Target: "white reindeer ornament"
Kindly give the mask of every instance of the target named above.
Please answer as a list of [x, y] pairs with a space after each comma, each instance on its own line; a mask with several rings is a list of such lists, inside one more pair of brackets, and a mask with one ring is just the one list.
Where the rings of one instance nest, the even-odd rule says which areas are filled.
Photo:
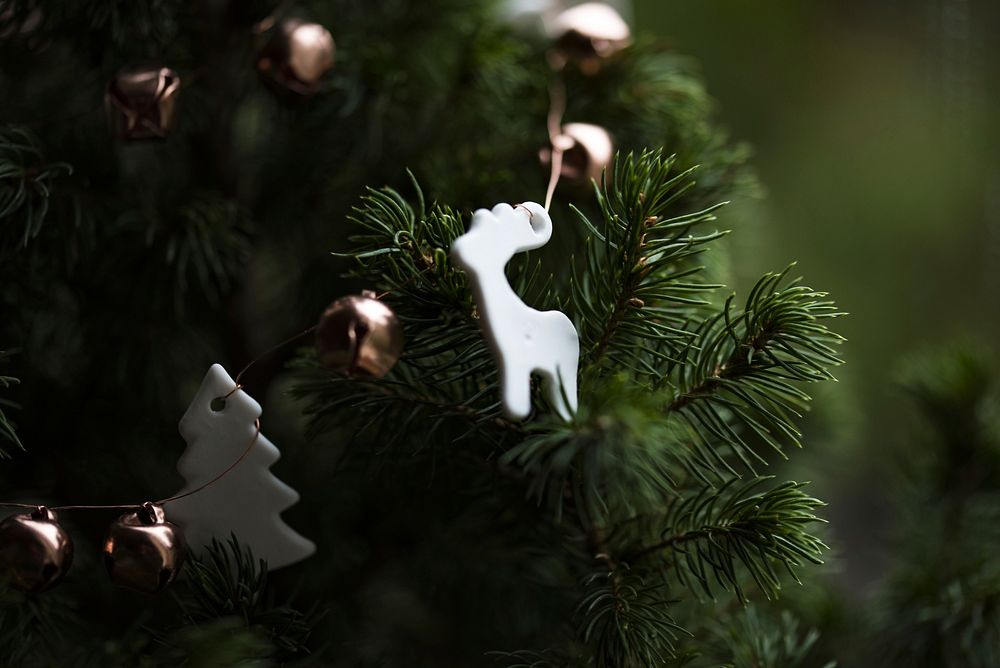
[[492, 210], [482, 209], [475, 211], [468, 232], [456, 239], [451, 248], [451, 257], [469, 276], [483, 331], [499, 367], [502, 398], [505, 414], [514, 419], [525, 419], [531, 412], [531, 373], [539, 373], [548, 402], [568, 421], [577, 408], [577, 371], [579, 355], [578, 333], [567, 316], [559, 311], [540, 312], [526, 305], [510, 286], [505, 274], [505, 266], [514, 254], [544, 246], [552, 235], [552, 221], [546, 209], [537, 203], [527, 202], [513, 207], [507, 204], [498, 204]]

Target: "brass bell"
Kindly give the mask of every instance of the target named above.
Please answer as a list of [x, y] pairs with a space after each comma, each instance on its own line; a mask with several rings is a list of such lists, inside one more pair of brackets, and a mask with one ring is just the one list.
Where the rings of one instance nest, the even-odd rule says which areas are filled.
[[614, 146], [610, 134], [601, 126], [584, 123], [570, 123], [562, 126], [561, 133], [553, 138], [553, 147], [541, 150], [539, 156], [543, 165], [550, 165], [553, 148], [558, 148], [563, 151], [560, 173], [562, 179], [576, 187], [589, 186], [592, 180], [600, 181], [604, 170], [611, 165], [614, 155]]
[[[308, 95], [315, 92], [324, 74], [333, 67], [335, 59], [335, 44], [331, 34], [324, 26], [295, 19], [286, 19], [273, 29], [273, 34], [260, 51], [257, 62], [257, 70], [268, 82], [281, 88], [302, 95]], [[271, 29], [271, 26], [261, 26], [262, 30]]]
[[108, 573], [115, 585], [149, 594], [156, 593], [167, 587], [176, 577], [180, 571], [184, 560], [185, 544], [181, 530], [175, 525], [166, 521], [162, 506], [147, 503], [137, 510], [120, 516], [110, 527], [104, 545], [104, 561]]
[[403, 347], [403, 334], [401, 325], [392, 310], [369, 292], [364, 292], [360, 295], [343, 297], [333, 302], [322, 314], [316, 329], [316, 343], [320, 364], [328, 370], [351, 375], [382, 377], [393, 367], [400, 357]]
[[64, 576], [72, 563], [73, 553], [73, 542], [57, 521], [56, 515], [47, 508], [41, 506], [32, 512], [13, 515], [0, 522], [0, 567], [5, 573], [11, 586], [28, 593], [41, 593], [56, 585]]
[[603, 63], [630, 45], [632, 41], [631, 30], [619, 13], [610, 5], [600, 2], [587, 2], [562, 11], [552, 22], [549, 31], [553, 40], [552, 63], [556, 69], [561, 69], [569, 62], [576, 63], [583, 74], [592, 75], [600, 71]]
[[105, 104], [109, 122], [116, 136], [124, 140], [131, 140], [166, 137], [175, 123], [181, 80], [175, 71], [167, 67], [127, 69], [118, 73], [107, 87], [105, 98]]

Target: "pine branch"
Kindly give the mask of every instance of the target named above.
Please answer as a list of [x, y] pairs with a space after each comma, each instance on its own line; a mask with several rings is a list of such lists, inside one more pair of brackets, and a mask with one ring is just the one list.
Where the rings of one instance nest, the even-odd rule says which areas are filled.
[[822, 552], [827, 549], [821, 540], [809, 532], [810, 525], [823, 521], [813, 512], [825, 504], [803, 493], [803, 484], [788, 482], [764, 491], [756, 491], [768, 478], [758, 478], [742, 485], [734, 478], [719, 488], [706, 486], [671, 503], [664, 515], [653, 522], [662, 528], [659, 541], [631, 550], [623, 560], [636, 566], [654, 557], [673, 569], [679, 581], [697, 594], [713, 597], [713, 582], [735, 593], [740, 600], [747, 601], [738, 566], [743, 568], [768, 598], [776, 597], [782, 585], [772, 566], [782, 565], [797, 582], [794, 569], [806, 562], [820, 564]]
[[717, 287], [694, 280], [701, 267], [691, 266], [690, 260], [723, 234], [716, 232], [695, 237], [693, 229], [714, 220], [715, 207], [669, 218], [665, 214], [693, 186], [692, 169], [673, 176], [674, 157], [666, 158], [657, 150], [617, 157], [611, 182], [595, 190], [604, 221], [601, 231], [577, 209], [579, 219], [592, 236], [587, 243], [585, 273], [575, 275], [572, 284], [572, 304], [578, 316], [583, 365], [604, 364], [613, 368], [627, 367], [656, 379], [690, 342], [692, 335], [685, 326], [698, 307], [709, 304], [701, 295]]
[[[15, 408], [18, 406], [6, 399], [0, 399], [0, 444], [4, 441], [24, 451], [24, 447], [17, 434], [14, 426], [10, 421], [3, 408]], [[0, 389], [5, 389], [10, 387], [19, 383], [18, 379], [13, 377], [0, 375]], [[13, 353], [6, 351], [0, 350], [0, 364]], [[0, 446], [0, 457], [5, 458], [11, 457], [9, 452]]]
[[38, 139], [28, 130], [17, 126], [0, 127], [0, 248], [24, 247], [40, 233], [47, 216], [53, 194], [53, 183], [58, 178], [72, 173], [71, 165], [60, 162], [50, 163], [45, 161]]
[[[548, 498], [555, 505], [556, 516], [561, 516], [564, 503], [569, 499], [581, 504], [597, 526], [603, 526], [613, 518], [626, 517], [660, 505], [693, 466], [688, 449], [683, 446], [684, 432], [663, 418], [659, 411], [663, 396], [635, 383], [626, 372], [602, 377], [596, 368], [582, 377], [581, 407], [573, 423], [567, 424], [560, 421], [534, 423], [522, 440], [508, 449], [500, 459], [503, 463], [524, 472], [529, 480], [528, 494], [541, 501]], [[573, 497], [566, 494], [567, 488], [574, 492]]]
[[[293, 396], [308, 400], [304, 413], [309, 417], [309, 434], [314, 438], [328, 430], [353, 431], [353, 437], [348, 442], [378, 443], [374, 454], [385, 456], [399, 448], [404, 457], [424, 453], [433, 457], [443, 445], [475, 437], [476, 448], [465, 448], [470, 454], [476, 452], [482, 462], [492, 459], [491, 453], [504, 450], [504, 444], [524, 436], [523, 426], [503, 418], [498, 405], [486, 411], [436, 391], [433, 387], [417, 386], [419, 392], [409, 383], [389, 378], [380, 380], [337, 377], [315, 369], [293, 389]], [[420, 429], [410, 429], [416, 425], [422, 425]]]
[[704, 657], [692, 664], [691, 668], [709, 667], [717, 668], [802, 668], [821, 665], [825, 668], [835, 668], [836, 662], [832, 661], [820, 664], [813, 655], [820, 633], [814, 629], [801, 634], [798, 621], [789, 611], [783, 611], [779, 617], [763, 613], [757, 606], [751, 605], [745, 609], [725, 617], [711, 626], [710, 648]]
[[964, 496], [1000, 485], [1000, 386], [994, 354], [983, 346], [965, 343], [930, 352], [926, 352], [908, 360], [898, 375], [898, 381], [917, 404], [922, 420], [929, 428], [923, 431], [924, 456], [907, 459], [909, 472], [930, 495], [960, 504]]
[[1000, 395], [992, 352], [981, 346], [963, 344], [925, 353], [907, 361], [901, 376], [902, 384], [917, 402], [924, 421], [913, 431], [920, 448], [914, 448], [914, 438], [905, 439], [905, 485], [897, 493], [899, 521], [895, 563], [880, 596], [872, 637], [877, 653], [883, 662], [920, 668], [945, 665], [984, 668], [1000, 663], [1000, 573], [995, 556], [1000, 545], [1000, 437]]
[[288, 606], [274, 607], [267, 603], [268, 581], [267, 563], [262, 560], [255, 561], [249, 548], [242, 548], [233, 535], [225, 544], [214, 539], [203, 557], [189, 555], [185, 569], [189, 585], [190, 599], [183, 604], [185, 614], [194, 622], [235, 616], [243, 621], [245, 627], [263, 629], [281, 655], [289, 656], [308, 652], [306, 645], [314, 619]]
[[[45, 23], [49, 29], [72, 35], [78, 40], [81, 50], [91, 45], [90, 40], [113, 44], [118, 52], [130, 52], [137, 56], [148, 52], [149, 47], [161, 52], [177, 37], [182, 4], [177, 0], [136, 0], [126, 3], [121, 3], [110, 0], [87, 0], [79, 2], [46, 4]], [[81, 30], [81, 26], [86, 26], [87, 30]]]
[[[402, 323], [406, 344], [403, 356], [391, 374], [385, 379], [342, 384], [335, 380], [305, 384], [297, 394], [311, 399], [315, 434], [336, 420], [337, 410], [378, 411], [383, 416], [406, 414], [415, 419], [414, 409], [427, 412], [433, 421], [457, 417], [477, 428], [491, 425], [505, 431], [518, 431], [517, 425], [503, 418], [499, 402], [499, 384], [495, 361], [483, 338], [465, 274], [452, 265], [447, 253], [455, 239], [466, 231], [460, 216], [445, 206], [426, 206], [419, 185], [413, 180], [417, 204], [412, 205], [393, 189], [369, 190], [350, 218], [361, 231], [351, 237], [355, 250], [348, 255], [359, 263], [354, 275], [367, 281], [371, 287], [384, 293]], [[526, 292], [544, 290], [545, 282], [540, 276], [537, 264], [521, 263], [513, 271], [518, 291]], [[358, 391], [367, 396], [359, 405], [349, 405]]]
[[505, 659], [505, 668], [585, 668], [593, 664], [579, 653], [566, 653], [555, 651], [546, 651], [540, 652], [523, 650], [514, 652], [496, 652], [492, 654], [498, 658]]
[[[161, 666], [240, 667], [280, 665], [274, 661], [274, 645], [261, 628], [247, 628], [240, 619], [229, 617], [211, 620], [204, 620], [196, 625], [187, 625], [162, 633], [157, 633], [154, 639], [146, 640], [150, 646], [141, 654], [113, 657], [118, 661], [113, 661], [107, 656], [102, 656], [89, 665], [142, 666], [146, 665]], [[119, 637], [118, 645], [125, 645], [124, 649], [133, 649], [133, 644], [126, 644], [127, 638]]]
[[[903, 568], [905, 575], [895, 574], [888, 589], [880, 599], [874, 638], [878, 639], [876, 652], [887, 665], [905, 665], [920, 668], [945, 665], [981, 668], [998, 665], [1000, 654], [1000, 579], [995, 567], [980, 564], [975, 570], [948, 581], [926, 567]], [[949, 566], [933, 559], [932, 564], [946, 571]]]
[[675, 656], [677, 638], [686, 633], [668, 614], [668, 602], [662, 598], [665, 588], [662, 584], [648, 584], [641, 578], [623, 569], [593, 573], [585, 582], [587, 593], [577, 608], [580, 624], [579, 633], [582, 641], [588, 645], [593, 653], [593, 663], [599, 668], [638, 668], [663, 664], [666, 660]]
[[[698, 182], [680, 201], [681, 210], [691, 210], [735, 196], [754, 196], [759, 189], [753, 171], [747, 167], [752, 151], [746, 144], [732, 144], [725, 130], [714, 121], [716, 103], [707, 92], [699, 74], [698, 64], [691, 58], [674, 50], [645, 42], [640, 38], [628, 57], [617, 59], [595, 77], [579, 76], [568, 81], [569, 89], [594, 91], [593, 95], [570, 101], [569, 114], [576, 118], [599, 118], [615, 129], [616, 143], [621, 146], [638, 147], [669, 147], [676, 155], [678, 172], [698, 166]], [[616, 96], [602, 95], [596, 92], [612, 87], [619, 92]]]
[[144, 221], [149, 227], [147, 242], [153, 254], [161, 256], [164, 270], [163, 281], [174, 298], [176, 311], [181, 312], [194, 286], [212, 304], [217, 304], [220, 299], [230, 293], [249, 256], [251, 245], [250, 230], [252, 226], [247, 214], [239, 205], [217, 193], [202, 192], [180, 205], [175, 214], [164, 220]]
[[731, 297], [719, 314], [703, 323], [683, 363], [674, 367], [672, 376], [678, 391], [663, 409], [666, 414], [679, 416], [690, 427], [697, 460], [706, 471], [714, 471], [720, 467], [734, 476], [737, 472], [724, 458], [729, 450], [753, 473], [753, 461], [767, 463], [738, 429], [737, 424], [781, 455], [784, 442], [801, 448], [801, 435], [794, 422], [808, 407], [810, 397], [797, 387], [798, 383], [835, 379], [828, 369], [842, 363], [834, 348], [844, 339], [828, 329], [824, 321], [844, 315], [821, 293], [794, 282], [782, 287], [787, 268], [783, 273], [766, 275], [752, 288], [743, 311], [733, 313]]
[[75, 617], [78, 613], [72, 601], [66, 598], [65, 593], [57, 591], [47, 592], [45, 596], [37, 596], [23, 593], [10, 588], [5, 582], [0, 584], [0, 666], [9, 667], [32, 665], [56, 665], [67, 659], [67, 649], [64, 643], [55, 642], [60, 638], [62, 630], [68, 628], [77, 621]]

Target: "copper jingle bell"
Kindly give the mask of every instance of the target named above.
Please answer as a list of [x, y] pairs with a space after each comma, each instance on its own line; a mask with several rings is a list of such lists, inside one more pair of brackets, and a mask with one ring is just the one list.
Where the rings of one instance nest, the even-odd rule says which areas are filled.
[[309, 95], [315, 92], [323, 75], [333, 67], [335, 60], [335, 43], [331, 34], [324, 26], [295, 19], [286, 19], [273, 29], [274, 34], [260, 51], [257, 62], [257, 70], [268, 82], [288, 91], [302, 95]]
[[343, 297], [333, 302], [322, 314], [316, 329], [316, 343], [320, 364], [328, 370], [340, 373], [373, 377], [381, 377], [388, 373], [398, 360], [403, 350], [403, 333], [401, 325], [391, 309], [375, 297], [374, 293], [365, 291], [360, 295]]
[[47, 508], [41, 506], [32, 512], [9, 516], [0, 523], [0, 567], [5, 573], [11, 586], [29, 593], [41, 593], [55, 586], [64, 576], [69, 569], [73, 558], [73, 542], [57, 521], [56, 515]]
[[[584, 123], [570, 123], [562, 126], [560, 134], [553, 138], [554, 147], [563, 151], [560, 173], [561, 178], [575, 186], [588, 186], [592, 180], [600, 181], [605, 170], [610, 167], [614, 157], [614, 146], [610, 134], [601, 126]], [[539, 156], [543, 165], [551, 164], [552, 148], [540, 150]]]
[[629, 46], [632, 42], [631, 30], [619, 13], [611, 6], [602, 2], [587, 2], [562, 11], [552, 22], [549, 31], [553, 41], [552, 64], [557, 69], [561, 69], [569, 62], [575, 62], [584, 74], [591, 75], [598, 73], [604, 62]]
[[121, 70], [108, 85], [105, 96], [105, 105], [109, 122], [114, 132], [120, 139], [129, 140], [156, 138], [165, 138], [174, 125], [176, 118], [176, 108], [180, 91], [181, 79], [175, 71], [166, 67], [148, 67]]
[[185, 552], [185, 543], [181, 529], [166, 520], [162, 506], [147, 503], [137, 510], [120, 516], [110, 527], [103, 548], [105, 567], [113, 582], [118, 586], [149, 594], [156, 593], [166, 588], [176, 577], [182, 568]]

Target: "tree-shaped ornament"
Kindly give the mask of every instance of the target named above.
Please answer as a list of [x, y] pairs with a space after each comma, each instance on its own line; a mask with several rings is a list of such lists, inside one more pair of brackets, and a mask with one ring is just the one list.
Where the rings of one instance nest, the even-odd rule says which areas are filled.
[[[241, 457], [252, 441], [252, 447], [241, 462], [220, 479], [197, 493], [164, 504], [166, 515], [183, 529], [188, 545], [197, 552], [210, 545], [213, 538], [222, 540], [234, 533], [239, 542], [249, 547], [255, 556], [265, 560], [271, 570], [295, 563], [308, 557], [315, 551], [315, 545], [289, 527], [279, 514], [299, 501], [298, 493], [273, 475], [268, 469], [280, 458], [280, 451], [260, 433], [255, 439], [256, 421], [261, 414], [261, 406], [241, 389], [229, 394], [237, 384], [220, 365], [215, 364], [208, 371], [194, 399], [180, 422], [179, 429], [188, 446], [178, 463], [178, 470], [188, 484], [181, 493], [198, 488], [216, 477]], [[224, 396], [224, 402], [215, 401]]]
[[578, 333], [569, 318], [560, 311], [538, 311], [526, 305], [511, 287], [505, 273], [505, 267], [514, 254], [544, 246], [552, 236], [552, 221], [545, 208], [535, 202], [526, 202], [513, 207], [507, 204], [498, 204], [492, 210], [480, 209], [474, 212], [469, 230], [453, 242], [450, 256], [468, 274], [480, 317], [479, 321], [499, 367], [503, 407], [506, 414], [513, 419], [525, 419], [531, 412], [531, 374], [536, 373], [541, 377], [547, 400], [564, 419], [569, 420], [577, 407], [577, 372], [579, 357]]

